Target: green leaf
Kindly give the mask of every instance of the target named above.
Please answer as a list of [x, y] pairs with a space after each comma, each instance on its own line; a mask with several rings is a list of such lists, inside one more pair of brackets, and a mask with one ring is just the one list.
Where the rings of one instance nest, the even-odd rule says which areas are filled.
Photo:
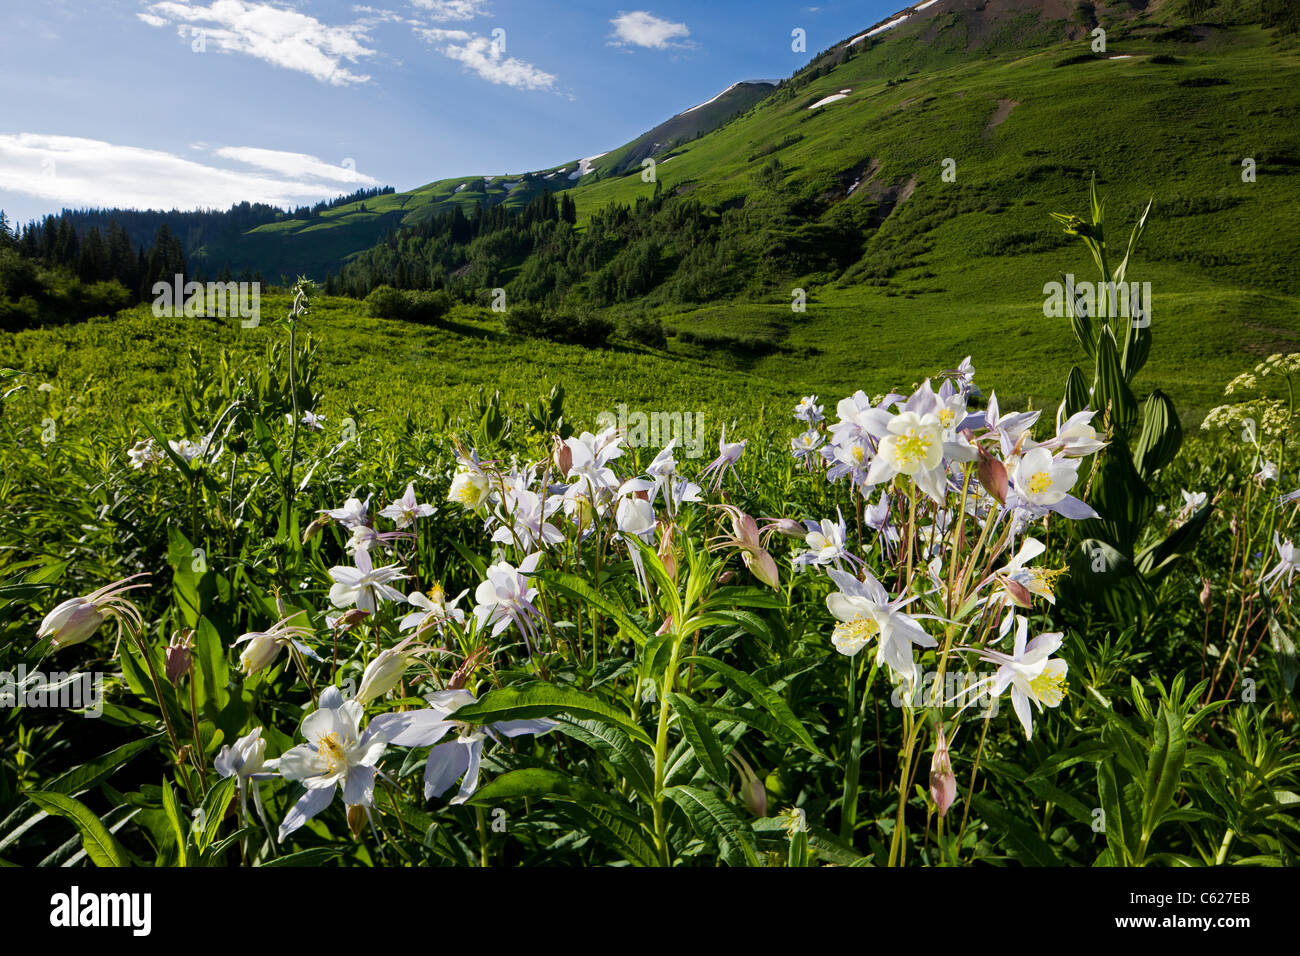
[[1082, 372], [1077, 366], [1073, 366], [1067, 376], [1064, 399], [1067, 416], [1071, 416], [1085, 409], [1090, 407], [1091, 398], [1086, 380]]
[[1109, 418], [1118, 436], [1127, 438], [1136, 423], [1137, 403], [1124, 374], [1115, 339], [1109, 328], [1103, 328], [1097, 343], [1095, 397], [1099, 404], [1100, 411], [1109, 413]]
[[1172, 807], [1174, 795], [1181, 784], [1181, 774], [1187, 751], [1187, 736], [1177, 713], [1162, 700], [1154, 722], [1153, 744], [1148, 761], [1144, 786], [1146, 803], [1142, 829], [1144, 842], [1150, 838], [1164, 813]]
[[33, 803], [52, 816], [61, 816], [70, 819], [81, 833], [83, 845], [87, 855], [97, 867], [122, 867], [127, 865], [127, 854], [95, 814], [81, 802], [63, 794], [50, 791], [32, 791], [25, 794]]
[[71, 796], [94, 787], [111, 776], [114, 771], [136, 756], [162, 740], [163, 734], [158, 734], [131, 741], [118, 748], [62, 774], [45, 787], [45, 791]]
[[1183, 436], [1180, 421], [1173, 403], [1161, 390], [1155, 388], [1145, 403], [1143, 413], [1143, 426], [1134, 451], [1134, 461], [1138, 474], [1148, 480], [1158, 471], [1173, 460], [1182, 444]]
[[181, 820], [181, 811], [176, 799], [175, 793], [168, 780], [164, 777], [162, 785], [162, 805], [171, 826], [171, 832], [177, 844], [179, 866], [184, 867], [188, 865], [185, 832]]
[[757, 842], [752, 828], [727, 805], [713, 793], [688, 786], [678, 786], [665, 789], [662, 793], [683, 811], [696, 833], [704, 840], [716, 846], [723, 861], [732, 866], [758, 866]]
[[595, 608], [618, 625], [620, 632], [640, 646], [644, 645], [651, 637], [630, 616], [625, 609], [595, 589], [584, 579], [567, 573], [552, 571], [539, 571], [530, 576], [532, 580], [538, 580], [550, 587], [570, 596], [584, 606], [590, 606]]
[[492, 690], [478, 702], [460, 707], [456, 712], [456, 719], [479, 724], [493, 723], [501, 720], [532, 719], [566, 713], [576, 717], [605, 721], [615, 724], [635, 739], [652, 746], [649, 735], [624, 711], [594, 696], [572, 688], [563, 688], [546, 682], [534, 681], [523, 684]]
[[315, 847], [278, 857], [263, 864], [262, 867], [318, 867], [342, 854], [342, 848], [330, 847]]
[[695, 656], [683, 659], [682, 664], [694, 664], [715, 672], [724, 683], [738, 692], [749, 697], [772, 716], [780, 727], [786, 731], [803, 747], [818, 756], [824, 756], [818, 749], [807, 730], [795, 715], [783, 698], [774, 690], [761, 684], [750, 675], [712, 658]]
[[596, 750], [609, 761], [612, 766], [623, 775], [638, 792], [648, 800], [652, 798], [654, 786], [652, 772], [644, 756], [630, 737], [616, 726], [605, 722], [590, 720], [572, 720], [560, 717], [558, 731], [581, 741]]
[[725, 789], [728, 784], [727, 764], [719, 742], [708, 720], [698, 707], [689, 698], [677, 693], [669, 693], [666, 699], [678, 717], [678, 725], [700, 764], [712, 780]]

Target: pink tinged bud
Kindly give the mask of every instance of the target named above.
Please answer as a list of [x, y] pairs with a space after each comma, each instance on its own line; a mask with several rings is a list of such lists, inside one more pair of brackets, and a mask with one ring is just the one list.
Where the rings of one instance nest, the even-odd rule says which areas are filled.
[[748, 809], [758, 817], [765, 817], [767, 808], [767, 793], [763, 782], [755, 776], [746, 780], [741, 789], [742, 800]]
[[803, 541], [807, 533], [806, 529], [797, 521], [793, 519], [783, 518], [774, 521], [771, 526], [774, 530], [783, 535]]
[[89, 639], [104, 621], [105, 615], [96, 604], [79, 597], [64, 601], [47, 614], [36, 633], [39, 639], [50, 637], [52, 648], [60, 648], [81, 643]]
[[1200, 602], [1204, 610], [1209, 610], [1212, 596], [1210, 578], [1203, 578], [1203, 587], [1200, 593]]
[[193, 632], [187, 630], [180, 635], [173, 637], [166, 650], [165, 671], [167, 678], [171, 683], [175, 684], [179, 678], [190, 671], [192, 658], [191, 649], [193, 645]]
[[473, 672], [487, 655], [488, 649], [484, 647], [469, 655], [455, 672], [448, 684], [449, 689], [458, 690], [464, 688]]
[[673, 543], [675, 526], [661, 523], [661, 539], [657, 554], [669, 577], [675, 580], [677, 569], [677, 562]]
[[1005, 465], [982, 448], [979, 448], [979, 461], [977, 467], [977, 475], [985, 490], [1001, 504], [1005, 504], [1006, 497], [1008, 490], [1008, 478]]
[[[661, 636], [667, 633], [672, 627], [673, 621], [673, 617], [670, 613], [664, 620], [660, 626], [655, 632], [656, 636]], [[732, 572], [724, 572], [724, 575], [728, 575]]]
[[1015, 604], [1022, 608], [1028, 609], [1032, 607], [1032, 597], [1031, 593], [1025, 586], [1014, 580], [1010, 579], [1005, 579], [1004, 585], [1008, 595]]
[[778, 566], [770, 554], [764, 550], [760, 549], [753, 552], [745, 552], [744, 556], [745, 562], [753, 574], [763, 583], [776, 590], [780, 590], [780, 576]]
[[955, 800], [956, 794], [956, 779], [953, 770], [947, 741], [942, 729], [940, 729], [931, 765], [930, 782], [930, 794], [942, 819]]
[[718, 583], [721, 585], [728, 585], [735, 577], [734, 572], [725, 569], [718, 577]]
[[568, 444], [556, 435], [553, 446], [554, 452], [554, 460], [557, 468], [563, 476], [567, 478], [572, 468], [572, 451]]
[[351, 629], [366, 620], [370, 615], [369, 611], [359, 608], [354, 607], [339, 616], [335, 623], [335, 628], [341, 633]]

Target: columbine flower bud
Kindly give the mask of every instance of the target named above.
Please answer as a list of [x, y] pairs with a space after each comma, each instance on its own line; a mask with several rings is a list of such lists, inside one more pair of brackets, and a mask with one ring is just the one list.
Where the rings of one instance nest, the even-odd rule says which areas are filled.
[[804, 540], [807, 534], [807, 529], [799, 522], [793, 519], [783, 518], [773, 520], [769, 526], [769, 528], [781, 534], [801, 541]]
[[481, 648], [468, 656], [465, 660], [457, 669], [448, 683], [448, 689], [459, 690], [464, 688], [470, 676], [487, 654], [487, 648]]
[[674, 545], [674, 538], [675, 526], [665, 522], [660, 522], [661, 533], [660, 544], [657, 554], [669, 577], [675, 580], [677, 571], [677, 563]]
[[240, 667], [246, 676], [251, 676], [270, 665], [276, 658], [279, 652], [279, 645], [273, 636], [265, 633], [259, 633], [249, 641], [240, 655]]
[[568, 478], [572, 465], [572, 450], [567, 443], [557, 435], [554, 439], [553, 446], [553, 456], [557, 468], [564, 477]]
[[1001, 504], [1005, 504], [1006, 497], [1008, 490], [1008, 478], [1006, 469], [1002, 462], [991, 455], [981, 447], [979, 451], [979, 461], [977, 467], [977, 475], [983, 487]]
[[1032, 596], [1029, 590], [1022, 584], [1012, 579], [1008, 578], [1003, 581], [1005, 589], [1012, 602], [1022, 608], [1028, 609], [1032, 608]]
[[58, 648], [79, 644], [89, 639], [104, 621], [105, 615], [94, 602], [78, 597], [63, 602], [47, 614], [36, 633], [38, 638], [51, 637], [51, 647]]
[[1211, 585], [1211, 580], [1207, 577], [1203, 579], [1203, 587], [1200, 593], [1199, 600], [1204, 610], [1209, 611], [1212, 596]]
[[354, 838], [360, 839], [366, 823], [366, 807], [359, 804], [348, 805], [347, 812], [347, 823], [350, 831]]
[[410, 661], [412, 653], [404, 649], [412, 638], [408, 638], [395, 648], [383, 650], [366, 668], [354, 699], [363, 705], [382, 697], [395, 688], [400, 681]]
[[334, 520], [329, 514], [321, 514], [309, 524], [302, 534], [302, 543], [305, 545], [325, 527]]
[[335, 621], [334, 627], [340, 633], [345, 632], [360, 624], [370, 616], [370, 612], [360, 608], [353, 607], [338, 617]]
[[951, 762], [948, 742], [942, 728], [940, 728], [932, 761], [930, 777], [930, 794], [936, 805], [940, 818], [944, 816], [956, 798], [956, 781]]
[[166, 649], [165, 666], [165, 671], [168, 681], [175, 684], [181, 676], [190, 671], [192, 657], [191, 650], [193, 643], [193, 631], [186, 630], [181, 633], [173, 636]]

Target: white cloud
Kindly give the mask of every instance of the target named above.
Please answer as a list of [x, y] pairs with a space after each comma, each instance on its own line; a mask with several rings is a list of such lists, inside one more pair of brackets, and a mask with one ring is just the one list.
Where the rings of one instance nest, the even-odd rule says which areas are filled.
[[272, 4], [242, 0], [215, 0], [205, 7], [175, 0], [147, 3], [148, 13], [136, 15], [152, 26], [175, 25], [180, 36], [192, 42], [200, 37], [209, 49], [246, 54], [280, 67], [308, 74], [318, 80], [338, 86], [368, 82], [370, 76], [356, 73], [343, 65], [345, 61], [354, 64], [363, 57], [374, 56], [378, 51], [365, 46], [368, 26], [362, 23], [331, 27], [308, 15]]
[[646, 11], [634, 11], [629, 13], [623, 13], [609, 22], [614, 26], [613, 45], [625, 45], [630, 44], [655, 49], [662, 49], [682, 45], [673, 41], [689, 37], [690, 31], [685, 23], [676, 23], [656, 17]]
[[24, 133], [0, 135], [0, 189], [42, 198], [68, 206], [170, 209], [225, 208], [244, 200], [288, 207], [328, 198], [363, 187], [380, 185], [379, 181], [345, 166], [334, 166], [310, 155], [246, 147], [225, 147], [212, 151], [213, 155], [254, 169], [231, 168], [187, 159], [164, 151], [126, 146], [86, 138]]
[[461, 30], [448, 30], [436, 28], [417, 28], [415, 33], [432, 44], [444, 55], [461, 63], [481, 77], [493, 83], [529, 90], [554, 90], [556, 77], [525, 61], [505, 55], [501, 45], [486, 37]]
[[487, 0], [410, 0], [414, 6], [426, 12], [428, 16], [435, 21], [442, 22], [453, 20], [468, 20], [488, 14]]

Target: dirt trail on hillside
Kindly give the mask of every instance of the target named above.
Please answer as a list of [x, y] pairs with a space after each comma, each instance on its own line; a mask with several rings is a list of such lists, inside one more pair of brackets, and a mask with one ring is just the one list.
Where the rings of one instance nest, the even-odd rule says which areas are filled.
[[1014, 108], [1019, 105], [1019, 101], [1007, 99], [998, 99], [997, 105], [984, 130], [984, 136], [991, 136], [992, 132], [1008, 118]]

